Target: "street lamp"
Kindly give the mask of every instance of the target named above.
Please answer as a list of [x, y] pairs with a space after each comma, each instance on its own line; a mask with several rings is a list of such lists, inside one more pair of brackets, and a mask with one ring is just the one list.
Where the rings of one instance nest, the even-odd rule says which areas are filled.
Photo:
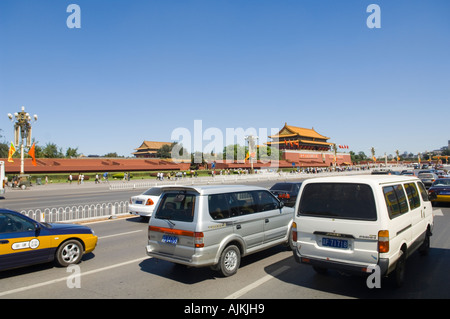
[[[20, 174], [23, 175], [24, 173], [24, 138], [26, 143], [26, 147], [31, 147], [31, 117], [29, 113], [25, 112], [25, 108], [26, 107], [22, 106], [22, 111], [18, 113], [17, 112], [13, 114], [9, 113], [8, 117], [12, 122], [15, 118], [14, 131], [14, 144], [16, 145], [20, 144], [21, 158], [21, 163]], [[37, 121], [37, 115], [33, 115], [34, 121]]]
[[253, 158], [256, 157], [256, 141], [258, 138], [258, 136], [248, 135], [250, 136], [245, 136], [245, 139], [248, 140], [248, 144], [249, 150], [248, 148], [249, 157], [251, 165], [251, 171], [252, 175], [254, 173], [253, 164]]

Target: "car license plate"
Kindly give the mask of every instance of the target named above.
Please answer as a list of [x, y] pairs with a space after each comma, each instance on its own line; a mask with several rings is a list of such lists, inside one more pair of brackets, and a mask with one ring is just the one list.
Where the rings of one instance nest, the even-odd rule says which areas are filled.
[[178, 237], [169, 235], [163, 235], [162, 240], [163, 243], [167, 243], [176, 245], [178, 241]]
[[339, 239], [331, 238], [322, 238], [322, 246], [337, 248], [347, 249], [348, 247], [348, 240]]
[[144, 202], [142, 200], [138, 200], [134, 203], [138, 204], [142, 204]]

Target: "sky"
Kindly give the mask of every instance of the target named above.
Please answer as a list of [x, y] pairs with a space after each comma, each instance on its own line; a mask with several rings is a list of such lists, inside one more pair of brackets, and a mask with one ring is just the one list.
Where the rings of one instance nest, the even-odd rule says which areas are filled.
[[[321, 134], [330, 137], [329, 142], [349, 146], [348, 151], [369, 153], [373, 146], [377, 155], [429, 151], [446, 146], [450, 137], [450, 25], [450, 0], [368, 0], [172, 0], [168, 1], [152, 0], [0, 0], [0, 132], [3, 142], [13, 141], [13, 124], [6, 114], [20, 111], [22, 106], [32, 115], [37, 113], [38, 121], [32, 122], [34, 138], [41, 147], [52, 142], [65, 151], [69, 146], [84, 155], [102, 155], [112, 152], [129, 157], [143, 141], [181, 141], [197, 150], [203, 150], [213, 137], [204, 134], [210, 130], [222, 132], [225, 145], [227, 129], [255, 129], [262, 144], [272, 132], [281, 129], [285, 124], [314, 129]], [[378, 4], [379, 11], [367, 10], [370, 4]], [[379, 28], [369, 28], [370, 22], [380, 22]], [[72, 4], [78, 5], [79, 11], [67, 8]], [[180, 130], [189, 134], [174, 137]], [[79, 27], [69, 28], [76, 22], [80, 22]]]

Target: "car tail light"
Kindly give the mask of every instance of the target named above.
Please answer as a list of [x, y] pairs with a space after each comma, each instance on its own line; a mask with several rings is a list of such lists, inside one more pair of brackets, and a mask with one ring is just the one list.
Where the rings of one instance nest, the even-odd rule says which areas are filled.
[[378, 233], [378, 249], [379, 253], [385, 253], [389, 252], [389, 231], [387, 230], [380, 230]]
[[154, 204], [153, 200], [149, 198], [146, 203], [146, 205], [153, 205]]
[[194, 232], [194, 244], [196, 248], [200, 248], [204, 247], [204, 234], [201, 232]]
[[297, 226], [295, 222], [293, 222], [292, 227], [292, 240], [293, 242], [297, 242]]

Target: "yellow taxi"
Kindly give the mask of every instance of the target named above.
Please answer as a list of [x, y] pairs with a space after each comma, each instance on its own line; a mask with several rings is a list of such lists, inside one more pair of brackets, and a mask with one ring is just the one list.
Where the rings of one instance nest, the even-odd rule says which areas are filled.
[[54, 261], [60, 266], [64, 267], [81, 262], [82, 255], [92, 252], [96, 247], [98, 238], [90, 227], [73, 224], [41, 223], [36, 221], [24, 215], [14, 211], [6, 209], [0, 209], [0, 271], [13, 268]]

